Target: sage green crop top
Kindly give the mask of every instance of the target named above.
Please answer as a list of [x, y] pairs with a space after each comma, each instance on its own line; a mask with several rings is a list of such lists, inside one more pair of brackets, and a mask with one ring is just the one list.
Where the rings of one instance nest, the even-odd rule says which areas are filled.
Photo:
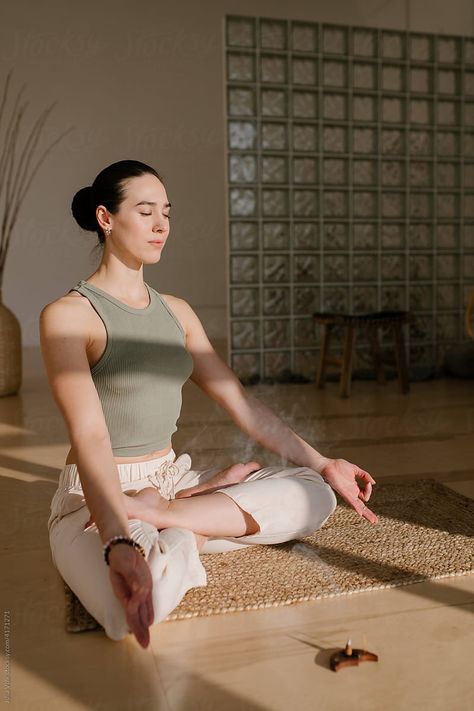
[[193, 371], [193, 359], [185, 347], [185, 334], [179, 321], [157, 291], [145, 283], [150, 299], [149, 305], [142, 309], [131, 307], [83, 279], [69, 291], [77, 291], [88, 299], [103, 322], [107, 332], [107, 342], [105, 350], [98, 362], [91, 369], [91, 375], [98, 393], [111, 440], [112, 449], [115, 456], [138, 456], [165, 448], [170, 442], [172, 433], [176, 431], [182, 403], [182, 386]]

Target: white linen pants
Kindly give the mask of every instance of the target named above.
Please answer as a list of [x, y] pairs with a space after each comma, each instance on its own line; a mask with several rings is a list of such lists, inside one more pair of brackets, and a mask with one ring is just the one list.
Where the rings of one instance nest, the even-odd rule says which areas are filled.
[[[336, 508], [337, 502], [334, 492], [317, 472], [308, 467], [267, 466], [250, 474], [243, 482], [218, 489], [230, 497], [257, 522], [260, 528], [259, 533], [238, 537], [210, 537], [201, 550], [202, 554], [233, 550], [256, 544], [275, 544], [310, 534], [322, 526]], [[51, 502], [51, 513], [47, 523], [53, 563], [62, 577], [88, 611], [102, 625], [109, 639], [119, 640], [130, 633], [123, 608], [113, 591], [109, 576], [109, 569], [103, 558], [103, 545], [95, 524], [83, 529], [90, 515], [84, 496], [76, 464], [66, 464], [61, 472], [57, 489]], [[156, 623], [162, 621], [178, 605], [189, 588], [206, 585], [207, 581], [193, 531], [182, 528], [170, 528], [159, 531], [151, 524], [137, 519], [129, 519], [130, 535], [144, 547], [154, 582], [153, 603]], [[191, 458], [186, 452], [177, 458], [172, 448], [166, 455], [148, 461], [117, 464], [122, 491], [135, 490], [155, 485], [166, 499], [171, 500], [178, 491], [206, 481], [223, 468], [218, 466], [199, 471], [191, 469]]]

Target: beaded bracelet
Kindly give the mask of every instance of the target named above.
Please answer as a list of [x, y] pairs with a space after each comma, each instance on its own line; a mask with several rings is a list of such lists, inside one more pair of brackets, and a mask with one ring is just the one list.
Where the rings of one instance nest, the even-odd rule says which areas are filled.
[[112, 537], [103, 545], [104, 559], [107, 565], [110, 565], [108, 560], [111, 547], [118, 543], [123, 542], [137, 549], [145, 559], [146, 555], [144, 547], [132, 538], [127, 536], [121, 535], [117, 535]]

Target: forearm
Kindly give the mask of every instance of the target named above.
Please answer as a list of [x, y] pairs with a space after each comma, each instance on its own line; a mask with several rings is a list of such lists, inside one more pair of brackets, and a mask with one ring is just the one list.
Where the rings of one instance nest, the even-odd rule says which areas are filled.
[[243, 402], [239, 403], [238, 409], [231, 413], [234, 420], [239, 427], [265, 448], [280, 455], [285, 459], [299, 466], [307, 466], [319, 472], [329, 460], [320, 453], [304, 440], [287, 425], [269, 408], [261, 401], [246, 392]]
[[114, 535], [130, 535], [128, 520], [123, 493], [121, 489], [118, 473], [117, 466], [113, 458], [113, 454], [109, 438], [89, 438], [73, 442], [77, 456], [77, 465], [84, 496], [92, 518], [96, 524], [103, 543]]

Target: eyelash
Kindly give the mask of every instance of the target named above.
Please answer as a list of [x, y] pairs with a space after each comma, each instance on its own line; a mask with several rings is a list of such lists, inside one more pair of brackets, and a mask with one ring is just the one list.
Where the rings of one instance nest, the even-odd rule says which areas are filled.
[[[148, 216], [152, 215], [152, 213], [139, 213], [144, 216]], [[163, 215], [169, 219], [171, 219], [171, 216], [169, 215]]]

